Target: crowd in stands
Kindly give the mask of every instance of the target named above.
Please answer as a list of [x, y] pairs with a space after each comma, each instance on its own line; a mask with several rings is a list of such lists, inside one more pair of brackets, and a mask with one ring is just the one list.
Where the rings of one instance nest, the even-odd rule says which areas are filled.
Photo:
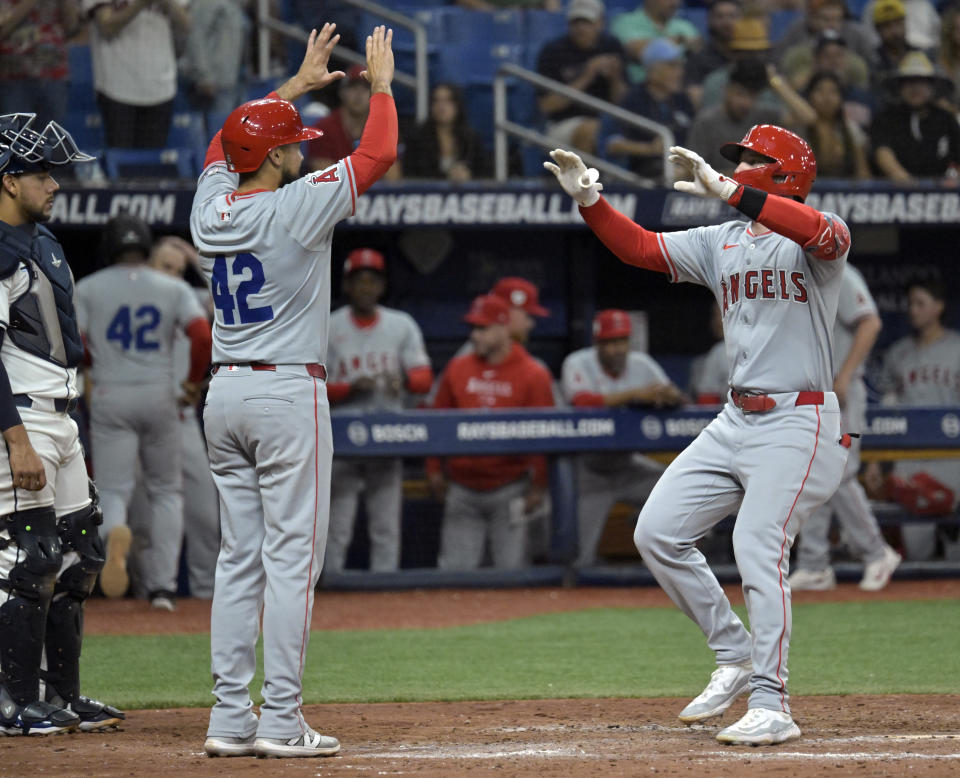
[[[429, 118], [417, 125], [410, 109], [401, 126], [401, 155], [391, 177], [439, 179], [458, 183], [492, 176], [490, 86], [498, 61], [514, 61], [587, 96], [618, 105], [668, 130], [676, 142], [691, 146], [715, 165], [727, 164], [715, 155], [718, 140], [738, 136], [755, 122], [772, 121], [799, 132], [815, 148], [822, 178], [956, 182], [960, 157], [960, 4], [949, 0], [721, 0], [706, 2], [599, 0], [462, 0], [458, 3], [405, 0], [396, 8], [425, 23], [435, 37], [429, 42], [431, 91]], [[248, 0], [136, 0], [120, 5], [99, 0], [0, 0], [0, 111], [35, 111], [41, 119], [57, 118], [92, 149], [166, 148], [194, 156], [166, 173], [196, 172], [204, 145], [234, 106], [271, 88], [253, 76], [255, 25]], [[541, 89], [529, 94], [516, 85], [521, 121], [545, 133], [552, 143], [597, 154], [655, 183], [664, 181], [663, 134], [619, 121], [571, 99], [570, 93]], [[307, 157], [316, 168], [357, 142], [366, 116], [364, 85], [354, 67], [329, 106], [320, 104], [318, 120], [341, 152], [314, 146]], [[463, 59], [484, 59], [483, 46], [437, 54], [459, 42], [440, 40], [442, 25], [428, 23], [444, 13], [466, 15], [457, 25], [469, 35], [471, 20], [505, 17], [492, 27], [476, 23], [476, 36], [502, 36], [487, 43], [497, 54], [467, 77], [460, 67]], [[344, 45], [356, 45], [362, 14], [344, 3], [301, 2], [283, 6], [290, 21], [315, 25], [317, 13], [340, 19]], [[511, 174], [522, 172], [514, 154]], [[125, 173], [109, 165], [107, 175]]]

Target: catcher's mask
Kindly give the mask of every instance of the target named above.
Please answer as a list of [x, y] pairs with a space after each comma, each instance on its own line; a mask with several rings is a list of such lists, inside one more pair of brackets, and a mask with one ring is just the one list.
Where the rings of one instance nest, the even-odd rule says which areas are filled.
[[31, 126], [37, 115], [32, 113], [0, 114], [0, 174], [18, 174], [44, 171], [75, 162], [93, 161], [94, 157], [80, 151], [70, 134], [55, 121], [51, 121], [39, 132]]

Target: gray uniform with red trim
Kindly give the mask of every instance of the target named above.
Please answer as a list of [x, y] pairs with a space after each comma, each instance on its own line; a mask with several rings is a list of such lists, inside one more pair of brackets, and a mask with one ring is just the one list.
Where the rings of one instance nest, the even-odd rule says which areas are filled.
[[[378, 305], [376, 320], [368, 326], [358, 326], [349, 306], [345, 306], [331, 314], [328, 361], [331, 382], [351, 383], [361, 377], [375, 378], [378, 388], [368, 396], [348, 400], [335, 406], [335, 414], [359, 414], [381, 411], [397, 411], [403, 408], [406, 393], [389, 391], [386, 384], [396, 380], [402, 388], [407, 370], [431, 366], [422, 333], [415, 320], [407, 313]], [[369, 569], [380, 572], [393, 571], [399, 567], [401, 546], [402, 458], [338, 458], [334, 461], [331, 494], [330, 532], [325, 561], [328, 571], [342, 571], [352, 536], [360, 494], [364, 495], [371, 549]]]
[[[318, 366], [326, 361], [330, 297], [330, 251], [334, 225], [354, 212], [357, 193], [349, 157], [321, 174], [310, 174], [277, 190], [236, 194], [237, 176], [215, 161], [200, 177], [191, 215], [191, 228], [216, 309], [213, 330], [213, 362], [219, 364], [210, 385], [203, 415], [211, 467], [220, 498], [222, 541], [217, 567], [211, 619], [211, 649], [216, 701], [211, 713], [208, 736], [291, 738], [308, 731], [300, 708], [302, 683], [314, 589], [322, 565], [329, 515], [332, 438], [324, 375]], [[256, 668], [255, 647], [262, 609], [265, 676], [259, 722], [248, 689]], [[254, 369], [251, 362], [268, 363], [273, 369]]]
[[[831, 338], [846, 253], [831, 262], [817, 259], [795, 242], [774, 233], [754, 234], [746, 222], [727, 223], [657, 236], [672, 279], [708, 286], [721, 307], [731, 384], [736, 391], [768, 395], [776, 405], [764, 413], [744, 413], [729, 400], [715, 420], [674, 460], [657, 483], [640, 514], [634, 538], [644, 560], [666, 592], [701, 627], [720, 665], [753, 661], [749, 707], [789, 712], [787, 688], [787, 658], [791, 626], [788, 578], [789, 550], [801, 521], [836, 491], [848, 453], [841, 443], [840, 405], [831, 390], [833, 381]], [[740, 621], [695, 543], [724, 517], [738, 511], [733, 541], [752, 632]]]
[[[883, 557], [887, 547], [864, 490], [857, 477], [860, 464], [860, 439], [854, 437], [841, 483], [834, 495], [804, 523], [798, 541], [797, 568], [820, 572], [830, 566], [829, 531], [831, 518], [834, 514], [852, 551], [865, 563], [875, 562]], [[864, 317], [877, 313], [877, 308], [863, 277], [857, 269], [848, 264], [844, 270], [834, 334], [835, 354], [834, 365], [835, 373], [839, 371], [849, 352], [857, 326]], [[842, 423], [845, 430], [860, 434], [866, 426], [867, 391], [861, 366], [851, 380], [842, 412]]]
[[[617, 502], [625, 502], [640, 508], [665, 468], [661, 464], [636, 452], [612, 452], [577, 456], [578, 484], [578, 565], [593, 564], [611, 507]], [[623, 373], [613, 377], [602, 367], [595, 347], [588, 347], [569, 354], [562, 364], [562, 387], [566, 402], [573, 404], [575, 395], [585, 392], [604, 395], [643, 387], [656, 383], [669, 384], [669, 378], [658, 363], [649, 355], [636, 351], [629, 352]]]

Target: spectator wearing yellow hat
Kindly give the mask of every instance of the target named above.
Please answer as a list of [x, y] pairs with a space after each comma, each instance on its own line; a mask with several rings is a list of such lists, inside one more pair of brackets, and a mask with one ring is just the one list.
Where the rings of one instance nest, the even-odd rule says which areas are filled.
[[917, 48], [909, 44], [906, 34], [906, 11], [903, 0], [878, 0], [873, 7], [872, 16], [873, 27], [879, 40], [875, 53], [871, 76], [872, 88], [883, 104], [887, 104], [897, 96], [888, 90], [891, 76], [895, 74], [897, 68], [904, 55]]
[[[905, 10], [906, 40], [914, 48], [928, 52], [936, 49], [939, 40], [941, 21], [935, 5], [929, 0], [901, 0]], [[868, 25], [874, 20], [874, 9], [885, 0], [872, 0], [864, 6], [861, 19]]]

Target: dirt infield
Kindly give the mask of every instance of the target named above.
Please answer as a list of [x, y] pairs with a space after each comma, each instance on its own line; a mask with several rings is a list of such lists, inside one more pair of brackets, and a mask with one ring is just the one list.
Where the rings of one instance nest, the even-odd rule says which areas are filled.
[[[675, 715], [688, 699], [559, 700], [451, 703], [313, 705], [306, 709], [307, 718], [321, 730], [338, 736], [345, 745], [340, 756], [319, 760], [208, 759], [201, 753], [207, 710], [132, 711], [121, 732], [36, 738], [0, 738], [0, 776], [81, 776], [85, 778], [168, 775], [197, 776], [308, 775], [312, 776], [401, 775], [434, 776], [695, 776], [887, 776], [911, 773], [932, 778], [960, 775], [960, 695], [795, 697], [794, 714], [805, 735], [801, 740], [773, 748], [722, 747], [714, 739], [715, 731], [743, 714], [746, 702], [741, 699], [719, 723], [693, 729], [679, 724]], [[655, 607], [669, 604], [660, 591], [652, 589], [558, 589], [435, 591], [348, 594], [320, 593], [314, 617], [314, 629], [437, 627], [592, 607]], [[157, 633], [206, 631], [209, 618], [209, 602], [184, 601], [176, 613], [151, 612], [141, 601], [91, 601], [87, 621], [88, 633]], [[897, 583], [868, 599], [960, 599], [960, 581]], [[851, 584], [827, 593], [798, 593], [794, 602], [861, 599], [866, 595]], [[737, 586], [729, 588], [732, 599], [739, 602]]]

